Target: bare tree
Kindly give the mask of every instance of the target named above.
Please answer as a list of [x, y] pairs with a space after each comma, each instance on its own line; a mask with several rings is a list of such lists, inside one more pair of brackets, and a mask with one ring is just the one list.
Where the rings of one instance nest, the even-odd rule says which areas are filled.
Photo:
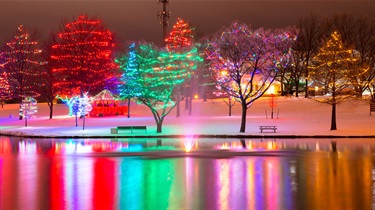
[[319, 48], [322, 38], [323, 32], [322, 23], [322, 19], [318, 16], [312, 13], [310, 16], [299, 20], [298, 27], [299, 32], [297, 40], [292, 49], [299, 52], [299, 56], [302, 60], [299, 63], [303, 69], [305, 74], [305, 97], [309, 97], [309, 64], [311, 59], [316, 52]]
[[41, 84], [39, 92], [44, 93], [39, 97], [44, 101], [46, 101], [50, 111], [49, 115], [49, 119], [53, 119], [53, 108], [54, 104], [53, 102], [57, 94], [56, 93], [56, 89], [54, 85], [55, 80], [53, 72], [53, 68], [55, 65], [55, 60], [51, 58], [52, 48], [52, 47], [56, 42], [56, 34], [52, 33], [51, 33], [49, 38], [43, 45], [43, 51], [41, 55], [43, 59], [46, 63], [42, 66], [41, 71], [43, 75], [41, 78]]
[[281, 62], [289, 51], [290, 46], [285, 48], [284, 41], [287, 39], [281, 34], [273, 34], [271, 31], [262, 29], [254, 30], [247, 25], [234, 22], [228, 27], [217, 32], [210, 41], [211, 44], [206, 49], [207, 56], [211, 61], [216, 81], [223, 91], [240, 102], [242, 109], [240, 132], [245, 132], [247, 111], [257, 99], [259, 99], [268, 89], [277, 76], [277, 72]]

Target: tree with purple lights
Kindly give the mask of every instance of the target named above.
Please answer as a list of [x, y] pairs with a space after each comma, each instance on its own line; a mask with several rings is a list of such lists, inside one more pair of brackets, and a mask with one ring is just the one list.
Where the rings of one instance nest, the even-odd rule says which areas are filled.
[[230, 96], [231, 96], [240, 102], [242, 109], [240, 132], [245, 132], [247, 111], [257, 99], [259, 99], [268, 89], [276, 78], [279, 68], [281, 68], [290, 51], [291, 41], [286, 34], [279, 34], [263, 29], [253, 30], [248, 25], [235, 22], [228, 27], [223, 29], [215, 34], [211, 40], [209, 45], [206, 49], [207, 58], [211, 60], [211, 69], [214, 73], [217, 85]]
[[366, 68], [359, 70], [354, 68], [359, 61], [353, 55], [353, 49], [345, 47], [342, 41], [341, 35], [336, 31], [330, 34], [332, 35], [319, 50], [318, 54], [312, 59], [312, 64], [310, 67], [310, 79], [314, 82], [316, 86], [321, 87], [326, 96], [313, 98], [318, 102], [330, 104], [332, 106], [331, 119], [331, 126], [330, 130], [337, 130], [336, 119], [336, 105], [342, 102], [353, 95], [353, 87], [351, 82], [354, 77], [358, 77], [358, 75], [366, 73], [370, 68]]

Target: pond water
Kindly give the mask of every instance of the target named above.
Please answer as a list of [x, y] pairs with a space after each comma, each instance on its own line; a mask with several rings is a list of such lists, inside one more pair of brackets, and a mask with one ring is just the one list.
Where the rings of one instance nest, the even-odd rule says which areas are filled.
[[171, 210], [190, 209], [194, 210], [203, 209], [242, 210], [253, 209], [374, 209], [375, 193], [375, 166], [374, 161], [375, 139], [196, 139], [192, 138], [182, 139], [31, 139], [0, 137], [0, 209], [134, 209]]

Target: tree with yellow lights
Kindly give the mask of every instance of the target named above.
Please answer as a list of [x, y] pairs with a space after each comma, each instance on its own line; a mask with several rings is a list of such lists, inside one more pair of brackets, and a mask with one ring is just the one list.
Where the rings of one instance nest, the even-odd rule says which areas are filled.
[[[4, 69], [7, 75], [12, 97], [20, 99], [21, 104], [24, 97], [35, 97], [39, 95], [37, 92], [37, 88], [40, 84], [38, 79], [41, 74], [40, 70], [41, 66], [45, 64], [41, 59], [40, 54], [42, 51], [39, 47], [39, 32], [35, 29], [31, 30], [26, 28], [21, 24], [17, 29], [13, 37], [3, 46], [3, 50], [0, 54], [1, 60], [5, 62], [0, 64]], [[22, 119], [22, 115], [20, 115], [20, 119]]]
[[0, 74], [0, 103], [3, 109], [4, 102], [7, 100], [11, 99], [10, 94], [10, 92], [8, 80], [7, 76], [5, 72], [1, 73]]
[[61, 28], [61, 32], [58, 34], [56, 42], [52, 47], [52, 53], [51, 58], [55, 60], [55, 65], [53, 69], [55, 80], [54, 86], [60, 96], [68, 96], [79, 95], [86, 92], [93, 94], [99, 93], [105, 88], [114, 76], [115, 65], [112, 58], [112, 54], [114, 49], [114, 36], [111, 31], [107, 30], [100, 19], [88, 17], [87, 15], [82, 15], [71, 22], [67, 23]]
[[329, 38], [325, 45], [320, 48], [318, 54], [313, 58], [311, 67], [310, 68], [310, 77], [317, 87], [321, 88], [326, 95], [323, 97], [315, 97], [314, 99], [319, 102], [330, 104], [332, 107], [331, 122], [331, 130], [337, 130], [336, 119], [336, 105], [353, 95], [353, 87], [351, 83], [353, 77], [368, 70], [363, 68], [360, 72], [355, 68], [357, 60], [353, 55], [353, 49], [345, 48], [339, 33], [335, 31], [336, 32], [331, 33]]

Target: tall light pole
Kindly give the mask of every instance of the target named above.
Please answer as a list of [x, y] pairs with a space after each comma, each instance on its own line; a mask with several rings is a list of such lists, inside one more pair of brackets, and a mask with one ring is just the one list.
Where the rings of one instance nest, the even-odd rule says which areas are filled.
[[163, 46], [165, 46], [165, 40], [167, 37], [168, 20], [170, 16], [170, 11], [167, 11], [167, 6], [171, 0], [157, 0], [157, 3], [162, 3], [163, 5], [163, 10], [157, 12], [157, 16], [163, 20], [159, 23], [162, 25], [163, 31]]

